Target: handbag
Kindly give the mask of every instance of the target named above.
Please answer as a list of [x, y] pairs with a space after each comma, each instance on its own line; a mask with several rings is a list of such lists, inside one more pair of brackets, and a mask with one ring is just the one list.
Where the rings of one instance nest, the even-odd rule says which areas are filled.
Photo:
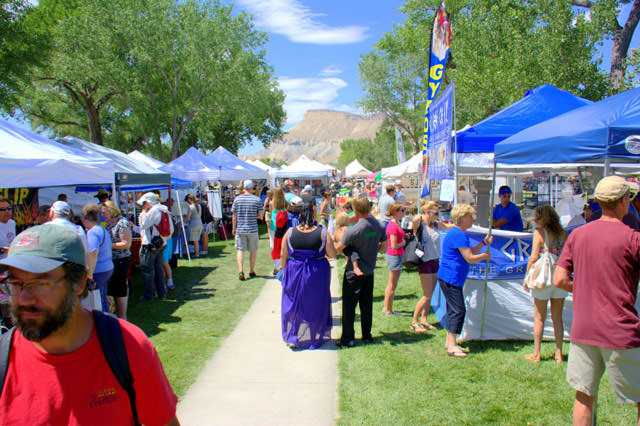
[[558, 257], [550, 252], [547, 241], [547, 233], [545, 228], [544, 233], [544, 245], [545, 251], [530, 267], [525, 276], [524, 281], [524, 285], [530, 289], [542, 289], [552, 286], [553, 273]]
[[423, 245], [421, 239], [423, 222], [421, 220], [420, 226], [416, 234], [411, 236], [407, 241], [404, 252], [401, 262], [402, 262], [403, 266], [410, 267], [414, 267], [422, 263], [422, 255], [418, 255], [417, 251], [423, 252]]

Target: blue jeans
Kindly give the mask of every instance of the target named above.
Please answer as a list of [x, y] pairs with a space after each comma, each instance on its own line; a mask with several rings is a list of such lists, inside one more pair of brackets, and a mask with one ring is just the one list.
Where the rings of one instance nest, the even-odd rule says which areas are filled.
[[109, 304], [107, 299], [108, 283], [113, 273], [113, 269], [98, 273], [94, 272], [93, 277], [96, 287], [96, 289], [100, 289], [100, 294], [102, 305], [102, 312], [110, 312], [109, 308]]
[[165, 294], [165, 273], [163, 268], [164, 256], [164, 249], [156, 250], [151, 250], [151, 245], [142, 245], [140, 252], [140, 265], [144, 286], [144, 300], [152, 300], [154, 296], [154, 286], [159, 298], [164, 298]]

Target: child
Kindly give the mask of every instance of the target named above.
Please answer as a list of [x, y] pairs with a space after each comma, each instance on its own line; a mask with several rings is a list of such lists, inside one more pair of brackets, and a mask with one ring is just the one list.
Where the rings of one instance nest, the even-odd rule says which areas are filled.
[[[350, 224], [350, 218], [348, 214], [343, 212], [337, 214], [335, 221], [335, 230], [333, 236], [333, 240], [336, 244], [340, 242], [346, 230]], [[362, 276], [363, 274], [358, 265], [359, 254], [355, 251], [349, 253], [345, 253], [345, 255], [351, 258], [353, 264], [354, 272], [357, 276]]]

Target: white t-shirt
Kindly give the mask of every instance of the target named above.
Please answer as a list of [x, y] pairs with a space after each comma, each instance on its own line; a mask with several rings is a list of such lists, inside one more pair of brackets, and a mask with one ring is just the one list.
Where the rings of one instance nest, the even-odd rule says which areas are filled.
[[[16, 222], [12, 219], [10, 219], [5, 223], [0, 222], [0, 247], [9, 247], [12, 241], [16, 235]], [[0, 259], [7, 257], [7, 253], [0, 255]]]

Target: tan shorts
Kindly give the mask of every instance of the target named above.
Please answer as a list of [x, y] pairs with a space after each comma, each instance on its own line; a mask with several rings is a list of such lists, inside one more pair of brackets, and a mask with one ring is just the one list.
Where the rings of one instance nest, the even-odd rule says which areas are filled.
[[243, 251], [256, 252], [258, 249], [258, 244], [259, 236], [256, 232], [251, 234], [235, 234], [235, 247], [237, 251]]
[[599, 383], [606, 367], [616, 399], [620, 403], [640, 403], [640, 348], [618, 350], [571, 342], [567, 372], [567, 381], [573, 388], [590, 396], [597, 396]]

